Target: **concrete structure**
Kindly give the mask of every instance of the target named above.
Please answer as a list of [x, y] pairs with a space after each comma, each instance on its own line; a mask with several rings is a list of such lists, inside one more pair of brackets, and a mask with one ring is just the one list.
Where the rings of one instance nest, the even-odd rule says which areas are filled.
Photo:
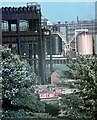
[[[52, 31], [51, 32], [55, 37], [55, 38], [53, 37], [52, 41], [55, 41], [56, 37], [56, 36], [60, 37], [60, 38], [62, 42], [62, 50], [61, 54], [65, 55], [64, 56], [64, 57], [68, 57], [75, 58], [76, 56], [76, 52], [78, 52], [78, 47], [77, 36], [80, 36], [78, 35], [84, 32], [87, 32], [91, 35], [88, 35], [88, 39], [92, 39], [90, 38], [94, 39], [95, 31], [96, 26], [94, 25], [96, 25], [94, 20], [82, 20], [81, 22], [77, 16], [77, 21], [74, 21], [70, 22], [66, 21], [63, 23], [59, 22], [55, 24], [50, 24], [49, 26], [46, 24], [45, 23], [45, 27], [50, 27], [48, 28]], [[52, 47], [55, 52], [54, 47], [56, 50], [56, 53], [53, 54], [56, 54], [57, 52], [57, 55], [60, 55], [60, 52], [58, 50], [58, 46], [61, 46], [57, 43], [59, 42], [54, 42], [56, 43], [52, 46]], [[91, 50], [90, 54], [94, 54], [94, 49], [93, 45], [94, 47], [96, 43], [95, 42], [97, 41], [94, 41], [94, 43], [92, 42], [93, 44], [90, 43], [91, 46], [92, 44], [91, 49]], [[57, 44], [56, 47], [57, 45], [56, 49], [55, 46], [54, 45]], [[88, 54], [89, 54], [89, 50], [88, 52], [85, 53]], [[80, 42], [79, 44], [81, 44]], [[92, 49], [93, 47], [93, 51]], [[96, 47], [95, 48], [96, 50]]]
[[77, 41], [78, 49], [78, 53], [82, 55], [93, 55], [93, 36], [91, 34], [87, 33], [81, 33], [78, 37]]
[[65, 37], [63, 37], [67, 40], [66, 41], [70, 40], [69, 41], [75, 36], [75, 30], [82, 29], [88, 29], [90, 33], [95, 33], [95, 21], [91, 20], [82, 20], [84, 21], [77, 20], [77, 23], [76, 21], [68, 22], [66, 21], [65, 23], [61, 23], [61, 22], [56, 24], [52, 26], [52, 31], [57, 31], [63, 34]]
[[65, 55], [67, 55], [66, 53], [67, 51], [70, 56], [70, 53], [72, 58], [72, 55], [75, 56], [74, 54], [76, 54], [73, 52], [77, 52], [76, 49], [77, 49], [77, 45], [75, 41], [77, 34], [76, 36], [76, 31], [80, 30], [79, 34], [82, 30], [88, 30], [89, 33], [93, 35], [95, 34], [95, 21], [91, 20], [92, 21], [86, 20], [80, 21], [77, 16], [77, 21], [67, 22], [67, 21], [64, 23], [58, 22], [58, 23], [53, 25], [51, 30], [53, 31], [51, 32], [59, 32], [61, 34], [61, 38], [63, 38], [65, 42], [64, 42], [62, 47], [63, 51], [64, 53], [65, 51]]
[[[39, 82], [40, 84], [44, 84], [46, 83], [45, 78], [46, 77], [45, 70], [46, 62], [45, 49], [45, 45], [47, 40], [50, 41], [50, 30], [44, 29], [42, 29], [41, 24], [41, 9], [39, 4], [30, 4], [32, 5], [27, 4], [27, 6], [21, 7], [2, 7], [2, 41], [3, 45], [5, 45], [7, 44], [11, 49], [16, 48], [17, 50], [17, 54], [19, 54], [22, 58], [23, 46], [24, 48], [23, 43], [27, 43], [28, 49], [28, 57], [29, 63], [32, 67], [32, 46], [35, 46], [33, 47], [34, 61], [34, 69], [36, 73], [36, 70], [36, 52], [35, 48], [36, 48], [35, 44], [37, 44], [38, 48], [38, 73], [37, 73], [39, 78]], [[52, 54], [50, 51], [50, 59]], [[51, 46], [51, 41], [50, 44]], [[51, 52], [51, 47], [50, 50]], [[22, 53], [21, 51], [22, 49]], [[25, 46], [26, 48], [26, 45]]]

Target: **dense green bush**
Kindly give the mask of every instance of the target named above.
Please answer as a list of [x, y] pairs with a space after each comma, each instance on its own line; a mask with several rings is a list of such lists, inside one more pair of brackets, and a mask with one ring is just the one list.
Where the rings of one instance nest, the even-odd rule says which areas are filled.
[[97, 57], [93, 56], [86, 55], [82, 56], [78, 56], [75, 60], [70, 60], [68, 64], [67, 65], [69, 68], [70, 69], [66, 74], [70, 75], [69, 78], [72, 78], [78, 81], [77, 87], [76, 88], [79, 92], [71, 94], [63, 95], [61, 102], [61, 106], [64, 112], [64, 116], [70, 116], [71, 118], [83, 120], [87, 120], [91, 119], [92, 120], [96, 120], [97, 118]]
[[9, 117], [7, 116], [14, 117], [18, 117], [23, 116], [21, 117], [30, 116], [30, 114], [28, 113], [32, 112], [32, 113], [36, 112], [40, 113], [41, 112], [45, 112], [45, 105], [40, 101], [37, 98], [33, 93], [34, 92], [33, 85], [35, 85], [37, 78], [37, 77], [33, 71], [33, 69], [25, 62], [20, 60], [18, 56], [11, 53], [10, 49], [6, 48], [8, 49], [1, 49], [2, 55], [2, 61], [0, 63], [2, 67], [2, 108], [3, 110], [2, 115], [5, 117]]
[[59, 114], [60, 109], [59, 108], [59, 104], [57, 103], [46, 103], [45, 106], [45, 112], [48, 113], [53, 116], [58, 116]]

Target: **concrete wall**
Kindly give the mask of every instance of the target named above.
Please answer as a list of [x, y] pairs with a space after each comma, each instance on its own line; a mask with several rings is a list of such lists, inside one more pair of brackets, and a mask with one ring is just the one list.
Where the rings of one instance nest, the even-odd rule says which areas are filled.
[[78, 45], [78, 50], [79, 54], [84, 55], [93, 55], [93, 36], [90, 34], [81, 34], [80, 36], [79, 34]]

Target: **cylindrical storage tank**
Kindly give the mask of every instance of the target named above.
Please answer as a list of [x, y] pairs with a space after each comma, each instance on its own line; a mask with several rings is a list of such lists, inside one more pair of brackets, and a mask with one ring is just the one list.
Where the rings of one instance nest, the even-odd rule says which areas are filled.
[[53, 43], [52, 48], [54, 51], [51, 52], [54, 54], [59, 54], [59, 43], [58, 45], [59, 41], [58, 36], [55, 36], [53, 42], [52, 41], [52, 45]]
[[83, 33], [79, 35], [78, 34], [78, 39], [77, 40], [78, 48], [77, 46], [78, 49], [78, 53], [82, 55], [93, 55], [93, 38], [91, 34], [87, 33]]
[[97, 35], [95, 35], [94, 40], [94, 52], [97, 56]]
[[[55, 55], [59, 55], [62, 51], [62, 39], [56, 34], [52, 35], [51, 34], [51, 38], [52, 50], [52, 54]], [[48, 51], [50, 49], [48, 46]]]

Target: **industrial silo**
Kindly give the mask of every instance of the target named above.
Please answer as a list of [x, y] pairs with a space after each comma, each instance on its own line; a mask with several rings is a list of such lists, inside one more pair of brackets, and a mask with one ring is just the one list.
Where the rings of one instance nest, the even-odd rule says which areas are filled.
[[78, 47], [78, 53], [82, 55], [93, 55], [93, 36], [91, 34], [87, 33], [82, 33], [78, 35], [77, 44], [78, 44], [77, 49]]
[[[62, 40], [57, 34], [53, 34], [51, 35], [51, 39], [52, 51], [52, 55], [60, 55], [58, 54], [62, 53]], [[47, 46], [47, 50], [49, 55], [49, 49], [50, 51], [49, 45], [50, 43], [48, 41]]]
[[94, 40], [94, 52], [97, 56], [97, 35], [95, 35]]

